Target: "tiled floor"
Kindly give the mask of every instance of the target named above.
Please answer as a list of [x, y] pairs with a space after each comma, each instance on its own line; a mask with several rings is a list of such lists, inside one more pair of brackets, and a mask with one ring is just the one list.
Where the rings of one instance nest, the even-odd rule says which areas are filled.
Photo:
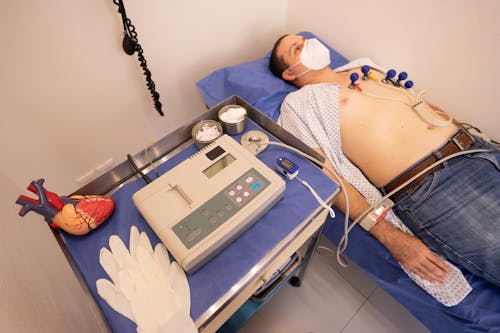
[[[375, 333], [394, 333], [398, 332], [413, 333], [429, 333], [427, 329], [401, 305], [352, 264], [347, 269], [339, 266], [334, 256], [324, 256], [315, 255], [300, 288], [293, 287], [288, 284], [284, 287], [253, 317], [246, 324], [238, 333], [333, 333], [337, 332], [348, 333], [368, 332]], [[326, 239], [321, 239], [323, 245], [332, 246]]]

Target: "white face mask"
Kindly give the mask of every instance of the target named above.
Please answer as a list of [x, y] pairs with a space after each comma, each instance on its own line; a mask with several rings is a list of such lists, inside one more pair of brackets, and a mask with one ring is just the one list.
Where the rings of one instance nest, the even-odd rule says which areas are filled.
[[305, 40], [300, 56], [300, 60], [295, 64], [289, 67], [286, 71], [287, 71], [301, 63], [309, 69], [295, 76], [296, 78], [306, 73], [311, 70], [318, 70], [322, 69], [326, 67], [330, 64], [330, 54], [329, 49], [325, 46], [316, 38], [314, 38]]

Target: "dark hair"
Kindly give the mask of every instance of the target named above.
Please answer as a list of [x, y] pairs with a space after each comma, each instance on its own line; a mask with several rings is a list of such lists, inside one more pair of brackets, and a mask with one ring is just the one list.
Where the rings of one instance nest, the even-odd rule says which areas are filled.
[[283, 57], [278, 56], [277, 54], [277, 50], [281, 42], [288, 34], [284, 34], [286, 35], [281, 36], [275, 43], [271, 53], [269, 64], [270, 69], [273, 74], [281, 79], [283, 79], [282, 74], [288, 67], [285, 63]]

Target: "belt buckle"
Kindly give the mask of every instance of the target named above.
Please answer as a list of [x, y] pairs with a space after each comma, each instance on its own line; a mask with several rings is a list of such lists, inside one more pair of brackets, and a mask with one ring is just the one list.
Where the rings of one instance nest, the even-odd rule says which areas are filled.
[[457, 138], [460, 135], [458, 134], [451, 139], [451, 140], [459, 149], [461, 151], [465, 150], [464, 146], [463, 146]]
[[466, 130], [462, 128], [459, 128], [459, 130], [457, 134], [453, 136], [450, 141], [454, 143], [459, 149], [461, 151], [463, 151], [469, 147], [464, 147], [464, 145], [458, 140], [459, 136], [463, 133], [471, 140], [471, 143], [475, 142], [471, 134]]

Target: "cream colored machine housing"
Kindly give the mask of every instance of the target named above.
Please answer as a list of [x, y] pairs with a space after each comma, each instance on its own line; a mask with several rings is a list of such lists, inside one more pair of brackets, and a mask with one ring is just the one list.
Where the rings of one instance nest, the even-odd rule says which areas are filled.
[[133, 196], [134, 203], [143, 216], [180, 265], [190, 274], [214, 256], [260, 218], [265, 213], [284, 195], [285, 183], [281, 177], [230, 137], [224, 134], [214, 142], [179, 164], [160, 177], [137, 192]]

